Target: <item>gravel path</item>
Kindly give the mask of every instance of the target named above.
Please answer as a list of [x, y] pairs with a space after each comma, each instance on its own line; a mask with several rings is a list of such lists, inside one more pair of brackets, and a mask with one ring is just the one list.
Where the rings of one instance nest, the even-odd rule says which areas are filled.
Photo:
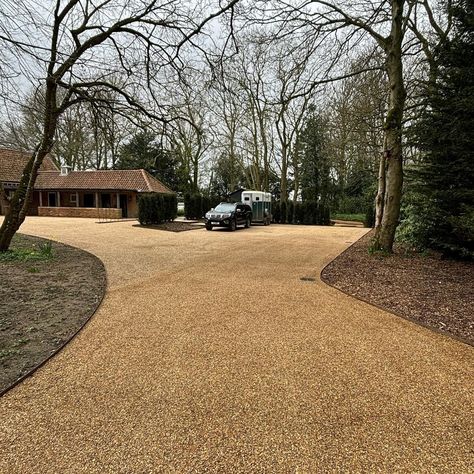
[[[0, 400], [0, 473], [165, 473], [212, 472], [233, 473], [342, 472], [474, 472], [473, 390], [474, 360], [473, 348], [353, 299], [320, 282], [318, 275], [323, 266], [366, 231], [362, 229], [288, 226], [255, 227], [233, 233], [202, 230], [172, 233], [134, 227], [132, 222], [96, 224], [92, 220], [29, 218], [21, 231], [59, 240], [91, 251], [104, 260], [109, 276], [109, 291], [101, 308], [82, 333], [39, 371]], [[315, 282], [299, 280], [303, 276], [315, 277]]]

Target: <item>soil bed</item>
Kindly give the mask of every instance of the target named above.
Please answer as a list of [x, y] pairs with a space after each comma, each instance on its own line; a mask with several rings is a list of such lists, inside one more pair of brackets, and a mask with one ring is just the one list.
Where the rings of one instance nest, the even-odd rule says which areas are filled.
[[[106, 273], [102, 263], [98, 258], [79, 249], [53, 242], [52, 247], [52, 257], [41, 260], [0, 261], [0, 394], [20, 379], [40, 365], [67, 342], [85, 323], [95, 311], [102, 299], [106, 289]], [[48, 240], [17, 234], [10, 248], [16, 252], [21, 252], [39, 248]]]
[[194, 230], [202, 229], [204, 227], [198, 223], [194, 223], [180, 222], [172, 221], [174, 222], [169, 222], [161, 224], [151, 225], [141, 225], [137, 224], [136, 227], [150, 228], [153, 229], [172, 232], [180, 232]]
[[321, 275], [323, 281], [345, 292], [425, 326], [455, 336], [474, 346], [474, 313], [472, 307], [474, 291], [474, 263], [465, 262], [443, 259], [436, 255], [425, 256], [406, 252], [401, 247], [396, 247], [393, 256], [370, 256], [368, 249], [373, 234], [370, 232], [339, 256], [324, 269]]

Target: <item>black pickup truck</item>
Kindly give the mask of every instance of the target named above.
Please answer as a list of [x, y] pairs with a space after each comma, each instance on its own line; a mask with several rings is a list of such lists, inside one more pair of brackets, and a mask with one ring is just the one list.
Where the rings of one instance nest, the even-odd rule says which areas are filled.
[[206, 229], [210, 231], [214, 227], [226, 227], [233, 231], [235, 231], [238, 225], [243, 225], [247, 228], [250, 227], [252, 220], [252, 210], [250, 206], [242, 203], [227, 203], [223, 202], [205, 214], [205, 221]]

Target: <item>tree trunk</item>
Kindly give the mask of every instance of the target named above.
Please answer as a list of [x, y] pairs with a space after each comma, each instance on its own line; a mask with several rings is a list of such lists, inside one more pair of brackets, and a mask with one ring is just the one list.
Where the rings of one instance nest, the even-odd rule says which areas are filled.
[[259, 118], [260, 134], [262, 142], [263, 148], [263, 168], [264, 172], [263, 181], [263, 191], [269, 192], [269, 173], [268, 150], [268, 145], [265, 127], [264, 121], [261, 111], [259, 114]]
[[25, 219], [30, 204], [32, 199], [34, 189], [34, 184], [40, 166], [44, 158], [49, 151], [37, 150], [32, 155], [25, 168], [18, 188], [15, 192], [10, 202], [10, 207], [6, 214], [0, 230], [0, 252], [7, 251], [15, 234], [18, 230]]
[[386, 158], [385, 154], [386, 146], [385, 144], [386, 142], [384, 137], [384, 149], [380, 157], [379, 169], [378, 178], [378, 189], [377, 194], [375, 200], [375, 227], [378, 232], [382, 224], [382, 220], [383, 214], [385, 193], [386, 181]]
[[50, 152], [53, 146], [55, 133], [57, 125], [57, 119], [56, 98], [57, 86], [51, 78], [47, 83], [45, 99], [45, 105], [43, 129], [43, 136], [41, 142], [35, 150], [24, 169], [18, 188], [15, 192], [10, 202], [10, 207], [0, 228], [0, 252], [7, 251], [14, 236], [24, 221], [28, 211], [32, 198], [35, 184], [39, 169], [45, 156]]
[[281, 170], [280, 189], [280, 202], [287, 202], [288, 196], [288, 192], [287, 185], [288, 179], [287, 175], [288, 171], [287, 152], [285, 145], [282, 150], [282, 166]]
[[385, 196], [383, 203], [383, 213], [380, 226], [376, 231], [374, 246], [376, 250], [392, 251], [399, 218], [403, 180], [402, 157], [402, 123], [406, 93], [404, 86], [401, 45], [403, 37], [403, 29], [402, 24], [404, 0], [392, 0], [392, 21], [391, 34], [386, 43], [386, 68], [390, 87], [389, 106], [385, 126], [385, 146], [384, 155], [386, 162]]

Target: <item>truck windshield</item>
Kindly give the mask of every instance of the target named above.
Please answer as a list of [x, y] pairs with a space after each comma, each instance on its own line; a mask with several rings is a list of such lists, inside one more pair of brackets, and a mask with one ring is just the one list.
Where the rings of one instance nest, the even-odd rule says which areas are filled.
[[220, 212], [231, 212], [235, 210], [235, 204], [231, 203], [221, 203], [216, 206], [215, 211]]

